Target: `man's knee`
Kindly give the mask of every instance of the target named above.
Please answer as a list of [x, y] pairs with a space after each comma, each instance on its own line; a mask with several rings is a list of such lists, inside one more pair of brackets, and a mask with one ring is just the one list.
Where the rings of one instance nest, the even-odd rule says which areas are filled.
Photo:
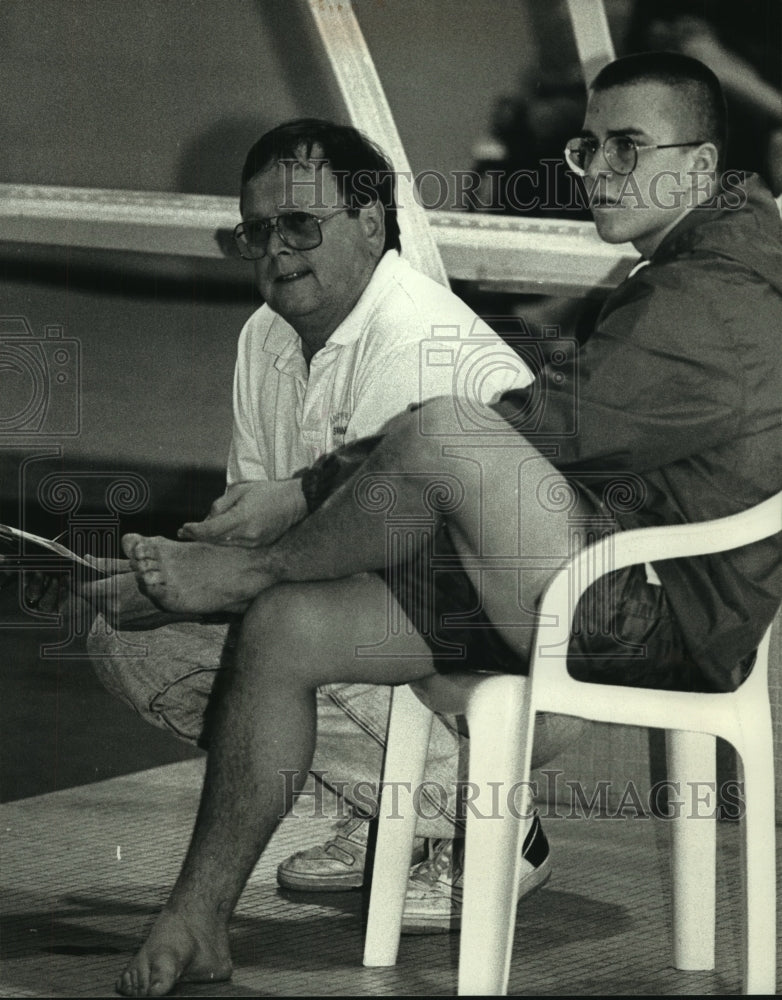
[[488, 405], [462, 398], [455, 401], [452, 396], [435, 397], [425, 402], [414, 412], [418, 418], [414, 426], [427, 439], [460, 435], [474, 435], [477, 431], [483, 435], [497, 432], [505, 434], [513, 429], [513, 443], [520, 447], [535, 449], [534, 445], [516, 425], [518, 421], [514, 421], [515, 411], [510, 403]]
[[263, 592], [256, 597], [243, 618], [240, 635], [237, 664], [241, 670], [244, 665], [256, 670], [263, 670], [266, 664], [279, 675], [279, 660], [285, 658], [285, 678], [303, 677], [308, 674], [308, 665], [318, 658], [323, 641], [324, 631], [335, 627], [334, 619], [327, 609], [322, 608], [318, 598], [318, 589], [296, 584], [284, 584]]
[[448, 508], [463, 494], [463, 479], [471, 471], [452, 457], [447, 446], [463, 444], [464, 435], [455, 413], [453, 398], [439, 397], [427, 401], [416, 410], [403, 414], [391, 421], [392, 433], [385, 438], [384, 445], [386, 451], [383, 471], [369, 476], [357, 485], [358, 502], [374, 510], [378, 502], [385, 498], [383, 486], [395, 517], [403, 517], [409, 505], [414, 505], [411, 516], [422, 514], [421, 505], [430, 513]]
[[410, 419], [405, 423], [399, 446], [405, 457], [405, 467], [414, 467], [422, 462], [429, 466], [433, 457], [441, 457], [443, 444], [447, 441], [452, 442], [463, 437], [465, 431], [474, 431], [471, 417], [477, 417], [479, 408], [464, 401], [457, 402], [449, 395], [428, 400], [410, 414]]
[[300, 588], [298, 584], [288, 585], [282, 584], [264, 591], [257, 595], [247, 609], [242, 620], [240, 635], [240, 645], [260, 641], [267, 643], [274, 640], [279, 635], [291, 632], [293, 621], [302, 604], [297, 597], [297, 592]]

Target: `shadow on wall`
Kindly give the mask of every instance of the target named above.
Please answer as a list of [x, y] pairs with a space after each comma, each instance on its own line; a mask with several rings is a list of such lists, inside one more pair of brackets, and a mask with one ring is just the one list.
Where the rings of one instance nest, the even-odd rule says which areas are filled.
[[237, 216], [239, 222], [239, 212], [238, 208], [241, 172], [247, 152], [259, 137], [280, 122], [277, 118], [259, 119], [235, 117], [222, 119], [191, 138], [181, 150], [177, 168], [177, 190], [184, 193], [211, 195], [218, 194], [236, 198]]
[[275, 59], [263, 58], [264, 47], [259, 47], [259, 62], [254, 65], [242, 57], [246, 79], [242, 103], [248, 94], [257, 95], [259, 110], [257, 116], [241, 115], [224, 117], [195, 136], [182, 147], [178, 164], [176, 190], [187, 193], [220, 194], [238, 197], [241, 172], [246, 153], [261, 135], [287, 119], [309, 115], [347, 122], [347, 116], [330, 66], [305, 5], [266, 3], [256, 0], [255, 11], [260, 22], [259, 33], [262, 38], [275, 40]]

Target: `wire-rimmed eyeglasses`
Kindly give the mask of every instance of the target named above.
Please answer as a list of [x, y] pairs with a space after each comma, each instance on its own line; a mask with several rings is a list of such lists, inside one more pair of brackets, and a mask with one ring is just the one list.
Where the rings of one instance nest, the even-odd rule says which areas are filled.
[[622, 175], [629, 175], [637, 166], [639, 151], [651, 149], [665, 149], [699, 145], [706, 140], [701, 140], [669, 144], [641, 144], [629, 135], [618, 134], [607, 137], [602, 143], [592, 136], [577, 137], [568, 141], [564, 151], [566, 161], [571, 169], [580, 176], [585, 175], [598, 151], [602, 151], [604, 158], [611, 169], [616, 173]]
[[323, 223], [350, 209], [343, 206], [324, 216], [318, 216], [302, 211], [293, 211], [266, 219], [248, 220], [237, 225], [233, 235], [240, 254], [244, 259], [253, 260], [262, 258], [266, 255], [272, 232], [276, 232], [283, 243], [291, 249], [302, 250], [311, 250], [321, 245], [323, 238], [321, 227]]

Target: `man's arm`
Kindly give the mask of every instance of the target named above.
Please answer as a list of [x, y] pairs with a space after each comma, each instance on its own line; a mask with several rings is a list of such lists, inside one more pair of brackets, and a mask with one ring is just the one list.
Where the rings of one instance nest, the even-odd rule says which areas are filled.
[[316, 508], [357, 470], [382, 437], [376, 435], [355, 442], [321, 458], [312, 468], [289, 480], [239, 483], [229, 487], [225, 495], [216, 500], [205, 521], [187, 523], [178, 530], [178, 537], [183, 540], [208, 542], [214, 544], [254, 547], [269, 545], [295, 524]]
[[[185, 523], [178, 531], [178, 538], [190, 541], [201, 541], [222, 545], [251, 546], [270, 543], [307, 512], [298, 487], [287, 484], [297, 465], [275, 470], [273, 442], [278, 428], [290, 422], [292, 415], [280, 403], [280, 399], [289, 400], [274, 364], [277, 355], [264, 351], [263, 346], [274, 322], [282, 322], [264, 307], [259, 310], [247, 321], [240, 335], [234, 372], [232, 403], [233, 421], [231, 442], [226, 471], [227, 488], [224, 494], [216, 499], [204, 521]], [[301, 465], [307, 464], [306, 452], [298, 457]], [[283, 447], [283, 459], [288, 457]]]

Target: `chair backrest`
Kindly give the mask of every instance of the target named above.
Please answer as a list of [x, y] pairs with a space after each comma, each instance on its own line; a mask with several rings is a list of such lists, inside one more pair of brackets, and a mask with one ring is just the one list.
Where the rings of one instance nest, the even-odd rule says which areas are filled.
[[[579, 599], [590, 586], [606, 573], [632, 564], [725, 551], [741, 547], [782, 532], [782, 492], [758, 505], [738, 514], [706, 522], [639, 529], [614, 534], [581, 551], [558, 572], [547, 587], [539, 609], [544, 628], [538, 630], [530, 671], [532, 677], [536, 710], [558, 711], [596, 720], [631, 722], [664, 728], [683, 706], [680, 692], [587, 684], [574, 679], [567, 673], [567, 653], [573, 616]], [[717, 717], [726, 711], [723, 694], [699, 694], [700, 711], [715, 712], [715, 728], [721, 724]], [[770, 627], [762, 642], [751, 688], [766, 684], [767, 657]], [[637, 707], [643, 701], [647, 721], [638, 720]], [[631, 706], [626, 701], [630, 690], [634, 691]]]

